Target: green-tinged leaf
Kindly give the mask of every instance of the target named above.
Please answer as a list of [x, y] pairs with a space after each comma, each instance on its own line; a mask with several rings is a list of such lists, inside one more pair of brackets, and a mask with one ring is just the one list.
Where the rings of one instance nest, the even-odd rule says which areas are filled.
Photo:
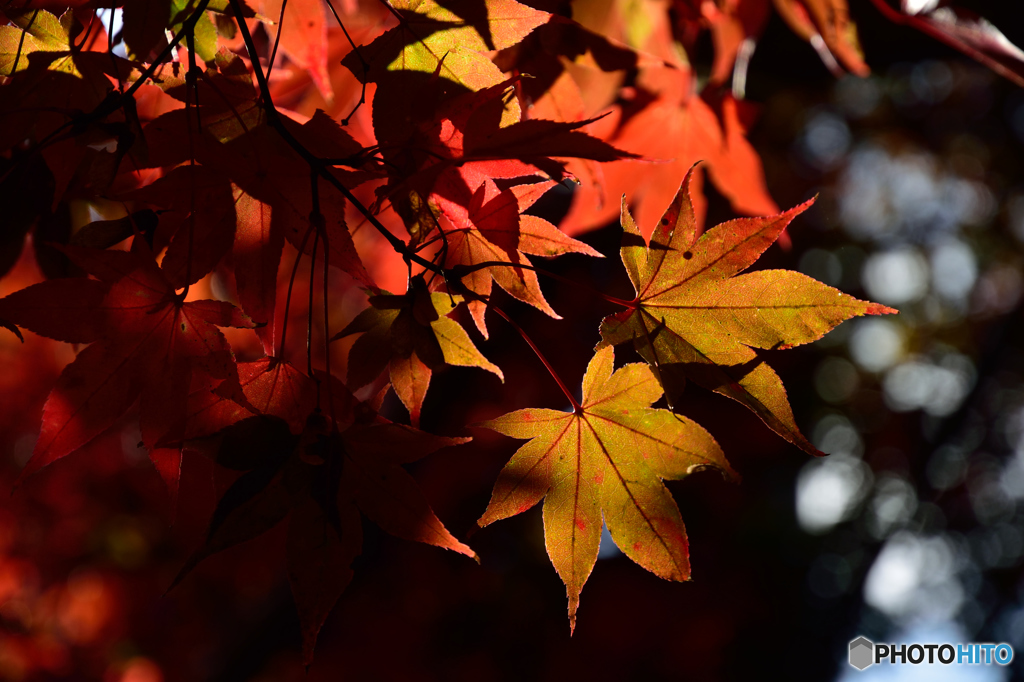
[[431, 368], [420, 359], [414, 351], [407, 356], [393, 357], [389, 363], [389, 376], [390, 382], [400, 400], [409, 412], [411, 424], [418, 427], [422, 408], [430, 382], [432, 374]]
[[389, 369], [390, 382], [416, 424], [433, 372], [445, 365], [476, 367], [490, 371], [504, 381], [502, 371], [482, 355], [461, 325], [447, 317], [463, 299], [448, 294], [427, 292], [422, 277], [413, 278], [410, 292], [404, 295], [381, 294], [370, 298], [371, 307], [361, 313], [340, 332], [333, 337], [332, 341], [357, 333], [363, 333], [351, 349], [348, 362], [348, 383], [355, 389], [376, 379], [385, 368]]
[[[9, 17], [17, 26], [0, 26], [0, 75], [8, 76], [28, 68], [30, 55], [35, 52], [69, 52], [69, 26], [52, 14], [44, 10], [30, 10], [16, 14], [13, 10], [8, 13]], [[66, 15], [70, 21], [72, 15], [70, 11]], [[70, 56], [63, 61], [70, 62]]]
[[[511, 0], [496, 0], [485, 4], [474, 0], [461, 0], [439, 3], [432, 0], [400, 0], [391, 5], [403, 15], [404, 22], [381, 36], [365, 49], [364, 57], [371, 65], [370, 81], [379, 82], [387, 71], [418, 71], [430, 74], [440, 69], [439, 75], [472, 91], [496, 84], [502, 80], [501, 71], [481, 53], [511, 47], [519, 42], [535, 28], [547, 22], [552, 15]], [[345, 62], [357, 77], [363, 78], [362, 65], [351, 55]]]
[[661, 577], [672, 580], [689, 580], [688, 549], [684, 526], [677, 507], [661, 479], [680, 479], [700, 468], [713, 467], [730, 478], [737, 478], [714, 439], [696, 423], [671, 412], [650, 407], [663, 393], [652, 371], [644, 364], [629, 364], [613, 372], [613, 349], [607, 345], [596, 352], [584, 376], [581, 409], [573, 413], [542, 409], [521, 410], [481, 424], [508, 436], [532, 439], [511, 458], [496, 482], [488, 508], [478, 522], [481, 527], [522, 512], [544, 499], [543, 517], [547, 552], [568, 590], [570, 628], [574, 628], [580, 593], [597, 559], [603, 518], [617, 546], [632, 560]]
[[[394, 8], [408, 17], [411, 13], [430, 20], [471, 28], [476, 37], [466, 46], [483, 51], [506, 49], [519, 42], [534, 29], [550, 20], [550, 14], [512, 0], [493, 0], [483, 3], [472, 0], [458, 0], [439, 3], [432, 0], [398, 0], [391, 3]], [[414, 24], [416, 19], [412, 18], [410, 23]]]
[[810, 201], [776, 216], [733, 220], [713, 228], [699, 237], [689, 192], [692, 168], [653, 234], [649, 248], [644, 242], [624, 202], [622, 208], [623, 238], [621, 256], [638, 295], [632, 307], [604, 319], [601, 330], [605, 343], [617, 344], [632, 341], [640, 355], [651, 364], [662, 383], [670, 406], [678, 399], [686, 378], [745, 404], [780, 435], [811, 454], [821, 454], [799, 431], [780, 379], [751, 348], [786, 348], [816, 340], [841, 322], [854, 316], [897, 312], [884, 306], [859, 300], [796, 272], [772, 270], [743, 274], [779, 236], [789, 223], [810, 205]]

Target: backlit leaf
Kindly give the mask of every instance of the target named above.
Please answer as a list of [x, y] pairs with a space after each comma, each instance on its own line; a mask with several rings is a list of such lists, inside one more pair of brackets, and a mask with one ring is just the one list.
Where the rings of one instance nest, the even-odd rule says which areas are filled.
[[511, 437], [532, 440], [516, 452], [498, 477], [487, 510], [477, 523], [481, 526], [524, 512], [544, 498], [544, 534], [548, 554], [567, 588], [570, 629], [575, 629], [579, 595], [597, 559], [603, 520], [617, 546], [636, 563], [668, 580], [689, 580], [690, 572], [686, 532], [677, 506], [661, 479], [679, 479], [699, 469], [713, 466], [729, 477], [736, 477], [714, 439], [696, 423], [670, 412], [650, 407], [663, 393], [652, 371], [644, 364], [629, 364], [613, 372], [613, 348], [606, 346], [598, 350], [587, 368], [579, 410], [567, 413], [548, 409], [523, 409], [481, 424]]
[[637, 294], [631, 308], [605, 318], [601, 330], [604, 340], [612, 345], [631, 341], [644, 359], [656, 370], [671, 406], [680, 395], [685, 377], [744, 404], [780, 435], [811, 454], [821, 454], [798, 430], [780, 379], [752, 348], [785, 348], [816, 340], [841, 322], [854, 316], [897, 312], [882, 305], [861, 301], [796, 272], [770, 270], [743, 274], [779, 236], [792, 219], [808, 208], [811, 201], [776, 216], [733, 220], [713, 228], [699, 237], [689, 189], [692, 168], [670, 207], [654, 231], [649, 246], [644, 242], [626, 205], [622, 203], [622, 258]]

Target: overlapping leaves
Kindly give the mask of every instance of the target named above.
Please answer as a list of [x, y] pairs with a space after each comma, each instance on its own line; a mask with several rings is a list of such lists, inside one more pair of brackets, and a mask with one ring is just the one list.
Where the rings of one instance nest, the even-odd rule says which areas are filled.
[[[750, 111], [732, 94], [694, 91], [695, 73], [681, 56], [709, 26], [717, 49], [710, 84], [724, 86], [744, 43], [762, 31], [768, 0], [745, 2], [656, 4], [574, 5], [582, 25], [512, 0], [405, 0], [389, 3], [399, 21], [343, 61], [375, 94], [363, 130], [342, 130], [324, 4], [317, 0], [260, 0], [258, 16], [242, 3], [217, 0], [195, 15], [196, 2], [125, 0], [122, 12], [125, 61], [83, 26], [95, 3], [57, 17], [44, 10], [4, 11], [14, 25], [0, 27], [1, 197], [33, 194], [0, 254], [0, 267], [13, 263], [31, 226], [37, 242], [90, 243], [107, 248], [131, 236], [132, 251], [63, 248], [71, 263], [92, 277], [49, 280], [0, 300], [0, 326], [87, 345], [59, 378], [44, 409], [42, 432], [24, 476], [74, 451], [111, 426], [138, 401], [143, 444], [174, 493], [182, 459], [202, 449], [240, 476], [218, 504], [206, 541], [186, 567], [288, 520], [288, 570], [301, 621], [308, 664], [320, 625], [348, 582], [361, 544], [361, 514], [395, 535], [474, 555], [438, 521], [402, 464], [466, 439], [434, 436], [385, 420], [351, 394], [384, 373], [416, 426], [433, 372], [446, 365], [479, 367], [504, 378], [449, 312], [464, 301], [480, 333], [494, 284], [553, 317], [529, 257], [599, 253], [526, 210], [559, 181], [573, 174], [583, 183], [565, 225], [578, 231], [609, 219], [622, 192], [623, 258], [637, 298], [600, 326], [604, 342], [590, 363], [575, 412], [523, 409], [484, 424], [509, 436], [530, 439], [503, 471], [480, 525], [522, 512], [544, 499], [545, 539], [551, 559], [565, 583], [573, 625], [581, 591], [595, 562], [602, 522], [631, 559], [668, 580], [689, 578], [688, 547], [678, 509], [663, 482], [709, 466], [735, 477], [715, 441], [691, 420], [651, 405], [665, 393], [671, 408], [687, 379], [739, 400], [795, 445], [818, 454], [799, 432], [780, 380], [757, 351], [811, 342], [849, 316], [890, 312], [786, 270], [743, 274], [801, 210], [723, 224], [703, 235], [684, 174], [696, 158], [707, 158], [710, 178], [740, 213], [774, 213], [759, 161], [745, 137]], [[371, 293], [368, 307], [333, 338], [361, 333], [348, 355], [348, 386], [314, 367], [309, 347], [305, 374], [288, 362], [277, 336], [278, 272], [287, 241], [307, 256], [318, 251]], [[346, 208], [375, 213], [389, 204], [403, 220], [410, 239], [404, 244], [376, 219], [409, 290], [400, 296], [381, 292], [349, 231]], [[802, 38], [820, 38], [850, 71], [863, 71], [842, 0], [775, 1]], [[269, 86], [255, 87], [252, 75], [271, 56], [227, 37], [257, 24], [281, 45], [274, 82], [289, 63], [312, 79], [321, 99], [289, 99], [302, 113], [276, 109]], [[255, 328], [267, 356], [239, 364], [219, 327]], [[205, 64], [185, 72], [186, 57], [146, 67], [191, 18], [197, 20], [185, 41]], [[187, 300], [186, 292], [206, 279], [239, 301]], [[649, 362], [613, 370], [613, 345], [628, 342]], [[325, 320], [338, 308], [335, 283], [323, 271]], [[72, 206], [110, 218], [84, 225], [70, 217]], [[352, 191], [372, 181], [377, 191], [364, 207]], [[157, 86], [121, 95], [145, 74]], [[429, 287], [412, 262], [434, 271]], [[251, 22], [231, 23], [235, 7]]]
[[331, 340], [336, 340], [357, 333], [363, 333], [349, 352], [348, 384], [355, 389], [372, 382], [387, 368], [390, 382], [398, 396], [409, 411], [413, 424], [417, 425], [432, 373], [445, 365], [480, 367], [504, 380], [501, 370], [483, 356], [460, 325], [447, 316], [461, 300], [447, 294], [428, 292], [422, 277], [414, 277], [408, 293], [400, 296], [385, 294], [370, 297], [369, 306]]
[[373, 410], [355, 400], [346, 387], [332, 377], [317, 373], [315, 380], [282, 361], [273, 358], [240, 365], [243, 388], [253, 411], [240, 408], [236, 403], [204, 392], [190, 400], [191, 437], [216, 433], [216, 461], [225, 467], [243, 472], [221, 499], [211, 521], [206, 540], [181, 570], [178, 581], [206, 557], [265, 533], [283, 521], [288, 520], [288, 572], [302, 627], [304, 662], [311, 662], [316, 639], [324, 620], [352, 578], [352, 560], [362, 552], [361, 513], [392, 535], [456, 551], [475, 558], [475, 552], [452, 536], [433, 512], [412, 477], [401, 467], [446, 446], [458, 445], [470, 439], [436, 436], [377, 417]]
[[810, 205], [810, 201], [776, 216], [734, 220], [718, 226], [700, 236], [689, 192], [692, 168], [647, 245], [624, 202], [622, 208], [623, 235], [621, 257], [637, 294], [629, 309], [605, 318], [600, 329], [604, 340], [613, 344], [631, 342], [656, 371], [671, 406], [687, 379], [743, 403], [780, 435], [811, 454], [821, 454], [798, 430], [780, 378], [753, 349], [786, 348], [816, 340], [845, 319], [860, 315], [897, 312], [882, 305], [861, 301], [794, 271], [768, 270], [742, 274], [779, 236], [791, 220]]

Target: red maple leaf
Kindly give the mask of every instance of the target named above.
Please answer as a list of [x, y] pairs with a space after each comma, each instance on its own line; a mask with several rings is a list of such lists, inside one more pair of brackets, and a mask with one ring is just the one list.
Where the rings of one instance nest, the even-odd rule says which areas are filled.
[[[233, 355], [218, 326], [253, 327], [251, 320], [228, 302], [208, 300], [186, 302], [154, 259], [144, 240], [136, 238], [131, 252], [67, 248], [68, 257], [95, 278], [45, 281], [0, 300], [0, 317], [45, 336], [78, 343], [90, 343], [62, 373], [45, 404], [41, 432], [32, 455], [19, 480], [81, 447], [115, 423], [139, 399], [142, 439], [172, 493], [176, 493], [180, 452], [157, 445], [185, 431], [187, 397], [193, 381], [211, 384], [243, 401]], [[62, 316], [60, 310], [75, 311]]]

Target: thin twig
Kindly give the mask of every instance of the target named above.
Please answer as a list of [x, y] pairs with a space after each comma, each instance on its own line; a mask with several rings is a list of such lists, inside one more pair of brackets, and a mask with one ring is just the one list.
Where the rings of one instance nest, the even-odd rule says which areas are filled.
[[269, 81], [275, 63], [282, 32], [283, 32], [283, 21], [288, 0], [283, 0], [274, 42], [268, 65], [267, 74], [267, 80]]
[[501, 309], [493, 305], [488, 306], [494, 311], [514, 328], [531, 348], [543, 364], [549, 373], [558, 385], [573, 407], [574, 413], [578, 414], [582, 412], [583, 408], [542, 353], [526, 332]]
[[[412, 252], [405, 243], [384, 226], [354, 194], [329, 172], [322, 159], [313, 154], [295, 138], [283, 123], [270, 95], [269, 85], [259, 63], [257, 51], [251, 35], [244, 21], [238, 22], [262, 97], [268, 125], [274, 128], [289, 146], [318, 174], [342, 194], [370, 223], [389, 243], [397, 253], [431, 271], [438, 271], [438, 266]], [[242, 15], [240, 0], [229, 0], [237, 17]]]
[[361, 91], [360, 98], [352, 110], [348, 115], [341, 119], [341, 125], [347, 126], [352, 117], [365, 102], [366, 82], [369, 69], [369, 65], [360, 52], [358, 47], [354, 42], [343, 23], [331, 0], [327, 0], [327, 4], [360, 62], [364, 77], [360, 79], [361, 85]]
[[314, 226], [312, 222], [305, 233], [299, 247], [299, 251], [294, 262], [288, 285], [282, 329], [281, 343], [276, 356], [285, 360], [285, 349], [292, 291], [297, 273], [298, 265]]
[[[200, 0], [197, 8], [184, 23], [182, 28], [156, 58], [142, 73], [136, 81], [123, 93], [112, 92], [92, 111], [72, 118], [59, 126], [32, 147], [28, 153], [22, 155], [0, 176], [2, 180], [35, 154], [41, 152], [72, 126], [83, 127], [94, 121], [100, 120], [122, 107], [125, 98], [134, 96], [135, 92], [153, 76], [156, 71], [169, 56], [185, 35], [193, 32], [196, 24], [205, 12], [210, 0]], [[235, 11], [240, 13], [236, 0], [231, 0]], [[24, 39], [25, 31], [23, 31], [20, 41]], [[244, 21], [239, 23], [245, 27]]]
[[317, 383], [317, 405], [320, 405], [319, 396], [319, 381], [314, 375], [312, 367], [312, 339], [313, 317], [314, 281], [316, 265], [316, 258], [321, 230], [317, 229], [315, 230], [311, 256], [311, 266], [309, 288], [307, 318], [307, 373], [309, 377]]
[[333, 401], [330, 350], [329, 313], [329, 288], [328, 284], [329, 246], [328, 230], [324, 229], [322, 236], [324, 242], [323, 255], [323, 302], [324, 320], [323, 324], [324, 334], [326, 389], [326, 396], [328, 407], [328, 412], [331, 419], [332, 431], [337, 433], [338, 429]]

